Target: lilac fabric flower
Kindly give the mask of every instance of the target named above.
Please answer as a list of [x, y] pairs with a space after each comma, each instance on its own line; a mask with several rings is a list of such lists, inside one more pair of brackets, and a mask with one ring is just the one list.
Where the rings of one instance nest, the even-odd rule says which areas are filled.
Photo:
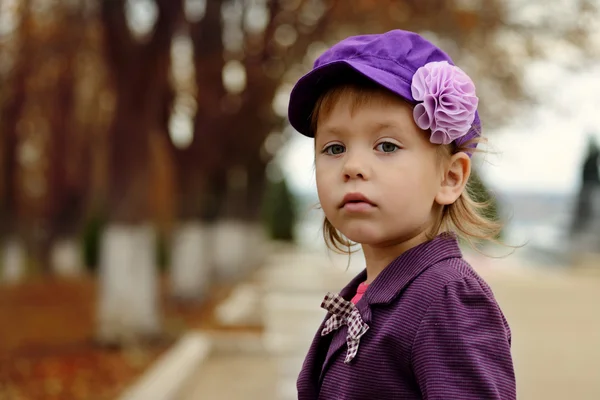
[[459, 68], [450, 64], [446, 61], [431, 62], [418, 69], [413, 77], [411, 90], [413, 98], [420, 103], [415, 106], [413, 115], [416, 123], [423, 130], [431, 129], [430, 142], [437, 144], [448, 144], [468, 133], [474, 120], [478, 104], [478, 98], [475, 91], [475, 85], [466, 73]]

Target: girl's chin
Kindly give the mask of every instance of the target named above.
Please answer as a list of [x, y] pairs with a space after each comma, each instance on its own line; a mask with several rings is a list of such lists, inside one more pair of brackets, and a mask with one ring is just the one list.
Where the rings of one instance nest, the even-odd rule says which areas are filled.
[[377, 247], [385, 247], [396, 244], [403, 241], [401, 234], [382, 234], [381, 229], [362, 229], [358, 230], [346, 229], [347, 232], [340, 230], [346, 238], [357, 244]]
[[350, 232], [347, 234], [343, 232], [345, 237], [346, 237], [353, 242], [363, 245], [375, 245], [382, 242], [383, 237], [382, 239], [381, 235], [371, 234], [367, 232]]

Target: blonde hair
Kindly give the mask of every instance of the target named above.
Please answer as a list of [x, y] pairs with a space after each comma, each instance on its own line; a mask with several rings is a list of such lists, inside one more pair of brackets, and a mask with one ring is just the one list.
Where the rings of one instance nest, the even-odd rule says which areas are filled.
[[[485, 241], [499, 243], [498, 239], [503, 225], [494, 215], [490, 215], [490, 209], [494, 203], [493, 197], [486, 201], [477, 201], [473, 178], [468, 180], [466, 189], [453, 204], [443, 206], [436, 221], [428, 235], [430, 240], [442, 232], [453, 232], [460, 238], [476, 249], [478, 243]], [[334, 86], [320, 97], [315, 106], [311, 118], [312, 136], [316, 135], [318, 121], [320, 116], [329, 114], [340, 98], [347, 98], [350, 102], [351, 112], [375, 99], [399, 99], [396, 95], [366, 79], [354, 79], [352, 83], [343, 84]], [[323, 224], [323, 234], [327, 247], [336, 252], [344, 254], [352, 253], [351, 249], [355, 244], [347, 238], [333, 226], [325, 216]], [[479, 135], [478, 137], [459, 146], [454, 144], [438, 146], [438, 152], [441, 161], [459, 152], [470, 154], [483, 152], [475, 147], [486, 140]], [[471, 128], [480, 131], [480, 127], [474, 126]]]

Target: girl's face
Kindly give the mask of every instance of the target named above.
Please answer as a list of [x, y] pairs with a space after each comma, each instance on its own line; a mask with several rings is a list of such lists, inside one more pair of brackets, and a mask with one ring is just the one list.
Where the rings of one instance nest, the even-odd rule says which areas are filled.
[[320, 202], [326, 216], [335, 228], [351, 240], [365, 245], [380, 246], [398, 244], [414, 238], [428, 231], [437, 217], [440, 207], [436, 202], [436, 197], [440, 191], [444, 180], [444, 173], [438, 154], [438, 146], [429, 142], [427, 133], [418, 128], [413, 119], [412, 108], [402, 100], [382, 95], [354, 108], [351, 100], [340, 98], [328, 113], [319, 118], [315, 138], [315, 160], [317, 188]]

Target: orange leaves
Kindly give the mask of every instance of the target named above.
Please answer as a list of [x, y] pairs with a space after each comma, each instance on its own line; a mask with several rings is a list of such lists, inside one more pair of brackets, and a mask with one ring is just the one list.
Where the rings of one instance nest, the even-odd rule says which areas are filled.
[[12, 287], [2, 287], [0, 293], [0, 399], [53, 400], [87, 399], [94, 400], [113, 399], [140, 374], [158, 356], [164, 351], [169, 342], [132, 352], [128, 350], [106, 349], [93, 344], [95, 300], [95, 282], [89, 278], [70, 281], [46, 281], [28, 282]]
[[[212, 310], [231, 292], [231, 287], [212, 287], [209, 296], [204, 303], [186, 305], [175, 303], [169, 299], [167, 281], [162, 279], [161, 294], [165, 327], [165, 337], [144, 346], [120, 349], [101, 347], [94, 343], [96, 292], [97, 282], [91, 278], [81, 278], [65, 281], [55, 279], [31, 281], [14, 286], [0, 286], [0, 400], [113, 400], [127, 387], [133, 383], [157, 357], [167, 350], [177, 336], [189, 329], [224, 329], [215, 318]], [[252, 326], [242, 328], [253, 331], [261, 328]]]
[[109, 351], [89, 345], [83, 345], [73, 350], [56, 349], [45, 355], [25, 354], [9, 358], [0, 367], [0, 398], [15, 399], [53, 399], [70, 400], [83, 399], [96, 400], [113, 399], [139, 376], [143, 371], [161, 352], [162, 348], [153, 349], [148, 351], [148, 356], [142, 364], [129, 362], [121, 351]]

